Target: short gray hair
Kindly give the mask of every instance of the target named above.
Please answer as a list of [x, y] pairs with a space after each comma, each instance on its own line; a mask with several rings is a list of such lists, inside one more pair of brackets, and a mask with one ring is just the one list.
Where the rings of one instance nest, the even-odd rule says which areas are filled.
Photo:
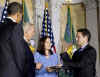
[[28, 32], [30, 29], [34, 28], [34, 24], [30, 23], [24, 23], [23, 30], [24, 28], [24, 32]]

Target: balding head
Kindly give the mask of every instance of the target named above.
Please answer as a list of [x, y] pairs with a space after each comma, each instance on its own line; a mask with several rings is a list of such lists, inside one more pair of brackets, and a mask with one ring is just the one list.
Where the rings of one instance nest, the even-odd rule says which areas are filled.
[[31, 39], [34, 35], [35, 33], [34, 28], [34, 24], [29, 23], [25, 23], [24, 26], [24, 36], [26, 40], [27, 41], [31, 40]]

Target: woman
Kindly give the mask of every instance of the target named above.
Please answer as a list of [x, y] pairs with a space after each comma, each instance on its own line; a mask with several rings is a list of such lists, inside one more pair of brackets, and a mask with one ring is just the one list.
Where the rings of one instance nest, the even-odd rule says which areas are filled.
[[39, 42], [37, 52], [34, 53], [34, 57], [36, 65], [36, 77], [57, 77], [57, 75], [56, 71], [53, 70], [48, 67], [59, 65], [58, 64], [58, 56], [50, 50], [51, 48], [50, 38], [47, 36], [44, 37], [39, 40]]

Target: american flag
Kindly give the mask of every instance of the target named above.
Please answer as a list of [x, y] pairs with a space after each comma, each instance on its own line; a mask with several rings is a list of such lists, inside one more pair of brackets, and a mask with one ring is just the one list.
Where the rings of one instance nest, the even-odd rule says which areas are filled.
[[54, 38], [52, 30], [51, 21], [48, 11], [48, 8], [45, 8], [44, 13], [43, 21], [42, 24], [42, 28], [41, 37], [45, 37], [47, 34], [50, 38], [51, 42], [51, 49], [55, 52], [56, 52], [55, 43], [54, 42]]
[[0, 22], [4, 22], [4, 20], [7, 16], [7, 1], [5, 1], [5, 5], [2, 12], [2, 16]]

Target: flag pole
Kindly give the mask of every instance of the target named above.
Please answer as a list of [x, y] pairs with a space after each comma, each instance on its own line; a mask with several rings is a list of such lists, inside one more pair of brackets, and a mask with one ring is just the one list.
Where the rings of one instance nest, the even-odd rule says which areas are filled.
[[[48, 8], [48, 0], [46, 0], [45, 3], [45, 12]], [[46, 32], [48, 35], [47, 26], [47, 21], [46, 24]], [[46, 16], [45, 15], [45, 17], [46, 17]]]
[[[99, 15], [100, 11], [99, 8], [100, 10], [99, 4], [99, 0], [95, 0], [96, 4], [97, 14], [97, 26], [98, 30], [97, 28], [98, 32], [98, 38], [99, 42], [98, 45], [99, 57], [100, 60], [100, 34], [99, 36], [100, 32], [100, 29], [99, 31], [100, 27], [100, 13]], [[100, 61], [99, 62], [100, 64]]]
[[24, 23], [24, 0], [22, 0], [22, 11], [23, 11], [22, 15], [23, 19], [22, 17], [22, 23]]
[[8, 5], [9, 1], [9, 0], [6, 0]]

